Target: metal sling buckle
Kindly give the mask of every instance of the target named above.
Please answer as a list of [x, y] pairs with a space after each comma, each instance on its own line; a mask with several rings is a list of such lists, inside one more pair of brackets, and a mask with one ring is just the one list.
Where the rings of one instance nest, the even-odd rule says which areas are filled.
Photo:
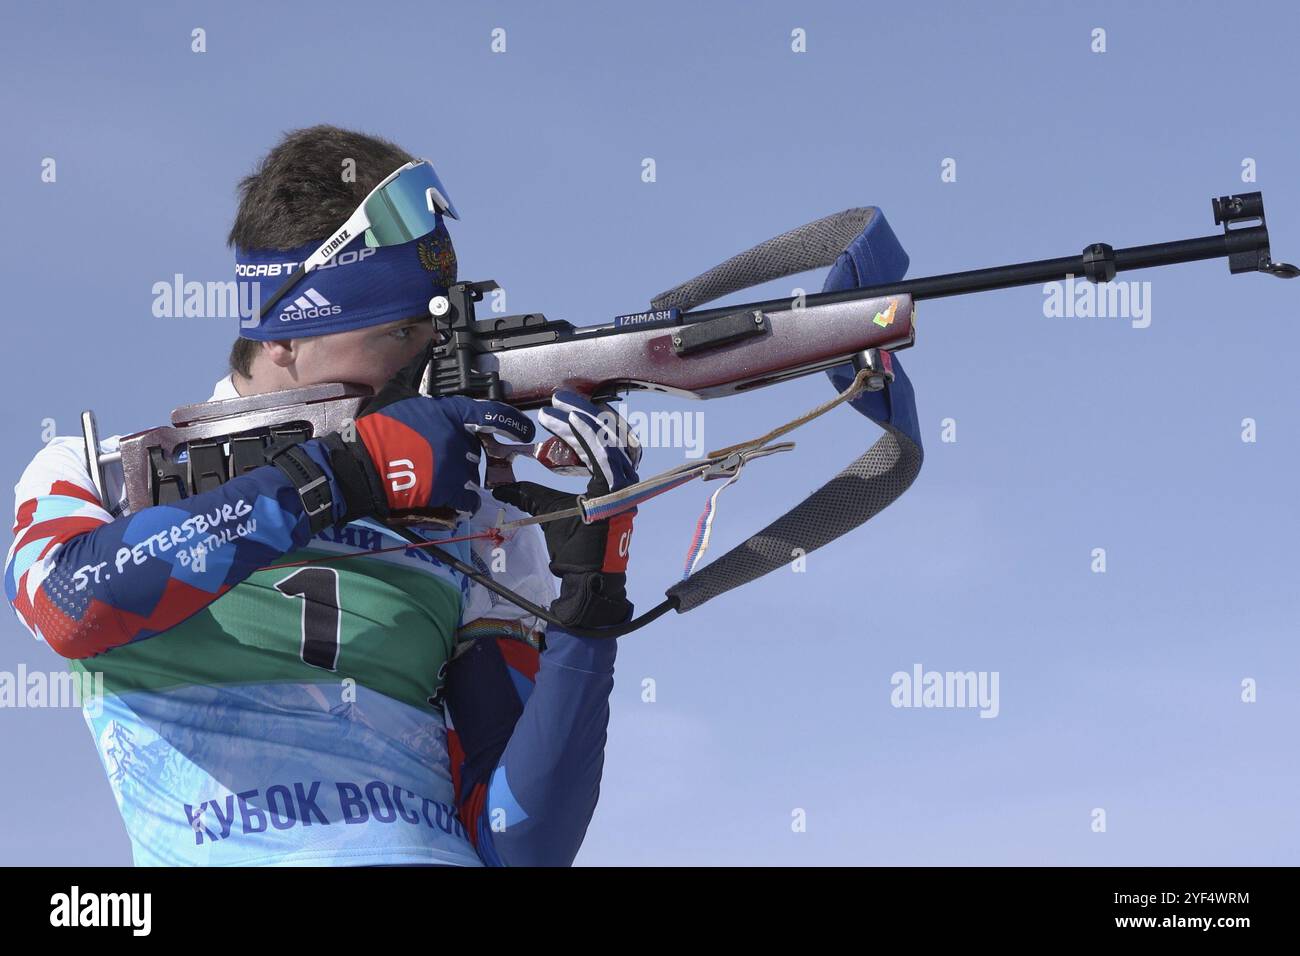
[[707, 481], [722, 478], [731, 478], [738, 474], [745, 463], [752, 459], [776, 453], [791, 451], [796, 447], [794, 442], [783, 442], [773, 445], [732, 453], [725, 458], [712, 464], [702, 475], [703, 479]]
[[296, 489], [309, 518], [331, 509], [333, 502], [331, 495], [326, 494], [319, 507], [311, 508], [308, 504], [307, 497], [308, 493], [320, 485], [329, 483], [327, 477], [323, 474], [306, 485]]

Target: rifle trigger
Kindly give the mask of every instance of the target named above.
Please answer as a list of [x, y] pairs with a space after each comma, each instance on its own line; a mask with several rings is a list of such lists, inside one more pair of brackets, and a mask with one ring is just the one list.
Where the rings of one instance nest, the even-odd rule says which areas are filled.
[[517, 456], [533, 458], [550, 470], [562, 475], [587, 474], [586, 468], [573, 450], [558, 437], [552, 436], [540, 442], [528, 444], [506, 444], [489, 434], [480, 434], [480, 438], [487, 456], [486, 487], [491, 488], [514, 482], [513, 459]]
[[487, 457], [485, 477], [485, 488], [492, 489], [503, 485], [515, 483], [516, 479], [513, 470], [512, 463], [509, 457], [496, 457], [490, 454]]

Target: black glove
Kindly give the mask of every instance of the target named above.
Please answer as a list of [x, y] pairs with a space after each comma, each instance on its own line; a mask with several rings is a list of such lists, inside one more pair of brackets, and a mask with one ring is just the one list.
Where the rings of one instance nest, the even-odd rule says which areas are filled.
[[[549, 610], [564, 623], [581, 627], [606, 627], [626, 622], [634, 610], [626, 595], [626, 570], [635, 509], [586, 525], [578, 515], [542, 523], [550, 560], [550, 571], [561, 579], [560, 594]], [[553, 407], [540, 416], [543, 425], [570, 444], [592, 471], [587, 490], [588, 498], [606, 495], [611, 491], [606, 474], [612, 474], [620, 488], [637, 480], [635, 465], [641, 454], [626, 428], [612, 429], [608, 423], [620, 421], [615, 412], [573, 393], [559, 392], [553, 399]], [[517, 482], [495, 487], [493, 496], [532, 515], [542, 515], [577, 507], [578, 496], [531, 482]]]

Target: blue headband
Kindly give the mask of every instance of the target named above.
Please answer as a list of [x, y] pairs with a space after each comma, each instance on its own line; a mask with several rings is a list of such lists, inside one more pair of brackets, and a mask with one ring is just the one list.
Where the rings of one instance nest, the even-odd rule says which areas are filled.
[[[311, 337], [362, 328], [429, 314], [428, 303], [434, 295], [444, 295], [457, 278], [457, 259], [447, 230], [440, 215], [435, 229], [420, 238], [398, 245], [371, 247], [355, 240], [343, 247], [330, 261], [302, 276], [256, 327], [240, 327], [240, 337], [261, 340]], [[236, 276], [239, 287], [239, 301], [258, 303], [271, 297], [301, 263], [316, 250], [320, 243], [312, 243], [290, 250], [236, 250]]]

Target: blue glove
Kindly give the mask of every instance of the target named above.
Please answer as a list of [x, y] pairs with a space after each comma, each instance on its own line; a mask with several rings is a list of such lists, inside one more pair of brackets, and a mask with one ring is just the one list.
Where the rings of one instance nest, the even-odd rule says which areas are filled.
[[[481, 455], [480, 433], [492, 433], [517, 441], [531, 441], [536, 430], [529, 417], [503, 403], [455, 396], [432, 398], [416, 395], [408, 397], [389, 397], [389, 402], [369, 406], [357, 417], [356, 426], [361, 445], [379, 475], [390, 512], [409, 512], [449, 506], [465, 517], [475, 512], [479, 506], [478, 465]], [[376, 401], [384, 399], [387, 388], [376, 396]]]
[[294, 480], [301, 496], [317, 485], [320, 472], [329, 480], [333, 506], [328, 517], [317, 512], [316, 499], [304, 499], [314, 531], [327, 524], [374, 515], [386, 519], [395, 513], [426, 514], [435, 509], [453, 509], [463, 518], [475, 513], [482, 503], [477, 489], [482, 446], [477, 435], [484, 433], [499, 434], [520, 442], [532, 441], [536, 428], [528, 417], [505, 403], [454, 396], [434, 398], [421, 395], [417, 388], [429, 358], [427, 351], [400, 371], [374, 396], [366, 400], [357, 414], [354, 437], [333, 433], [301, 443], [309, 462], [289, 449], [278, 450], [272, 461]]

